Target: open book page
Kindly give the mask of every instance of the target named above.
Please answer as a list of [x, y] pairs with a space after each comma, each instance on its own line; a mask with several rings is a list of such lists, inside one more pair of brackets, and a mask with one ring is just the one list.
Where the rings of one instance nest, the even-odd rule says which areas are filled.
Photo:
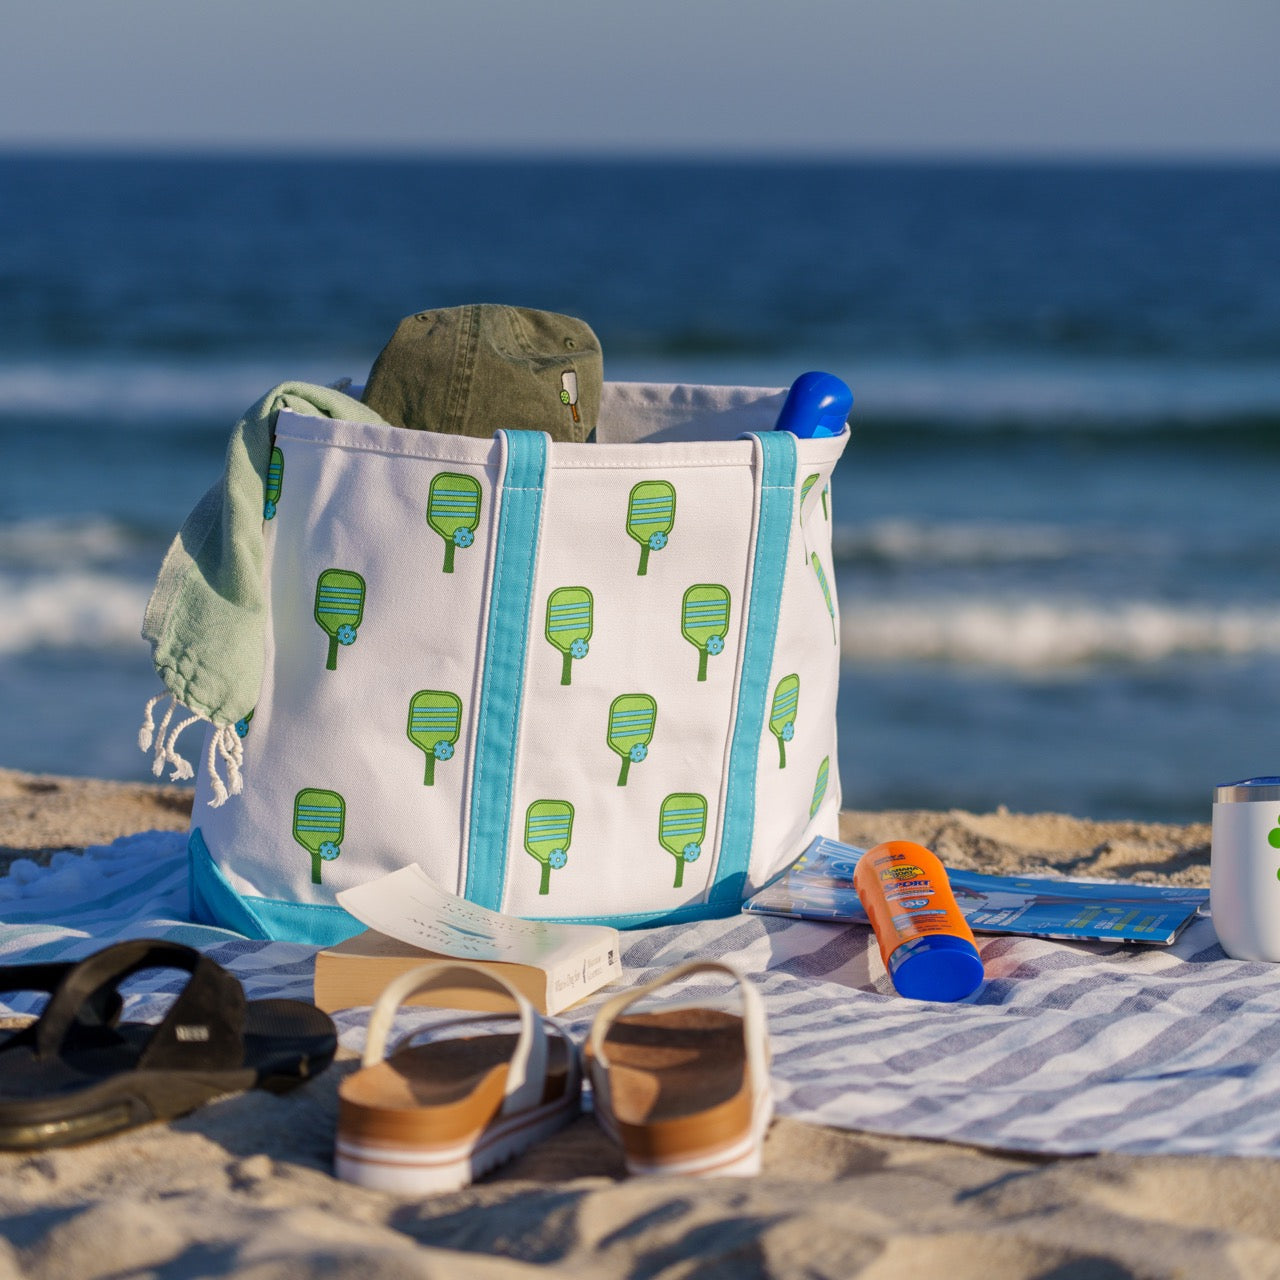
[[337, 902], [366, 927], [418, 948], [466, 960], [507, 962], [546, 968], [612, 939], [616, 953], [617, 931], [605, 926], [565, 924], [526, 920], [489, 910], [437, 887], [416, 863], [365, 884], [337, 893]]

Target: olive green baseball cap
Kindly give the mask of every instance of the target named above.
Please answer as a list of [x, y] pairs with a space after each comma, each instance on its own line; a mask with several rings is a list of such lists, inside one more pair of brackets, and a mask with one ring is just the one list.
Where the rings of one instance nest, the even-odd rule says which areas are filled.
[[404, 318], [372, 367], [362, 401], [389, 422], [407, 428], [486, 438], [502, 428], [543, 430], [559, 441], [584, 442], [596, 428], [603, 378], [601, 345], [591, 328], [580, 319], [544, 311], [487, 303], [425, 311]]

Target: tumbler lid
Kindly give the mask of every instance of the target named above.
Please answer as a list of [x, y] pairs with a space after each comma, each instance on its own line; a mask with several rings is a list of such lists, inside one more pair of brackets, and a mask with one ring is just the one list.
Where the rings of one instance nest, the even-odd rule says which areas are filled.
[[1280, 776], [1262, 776], [1221, 785], [1215, 789], [1214, 803], [1248, 802], [1252, 801], [1267, 802], [1280, 801]]

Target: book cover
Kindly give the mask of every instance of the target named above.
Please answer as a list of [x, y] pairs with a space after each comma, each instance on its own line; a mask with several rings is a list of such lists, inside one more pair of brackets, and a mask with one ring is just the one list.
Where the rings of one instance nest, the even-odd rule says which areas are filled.
[[[1008, 877], [947, 868], [948, 878], [962, 913], [975, 932], [1037, 936], [1061, 940], [1113, 941], [1169, 945], [1208, 902], [1208, 890], [1201, 888], [1145, 885], [1038, 877]], [[853, 871], [865, 850], [820, 836], [813, 841], [795, 862], [743, 904], [746, 911], [818, 920], [864, 923], [868, 922], [853, 885]]]
[[[337, 895], [338, 902], [368, 930], [316, 955], [315, 1004], [328, 1011], [373, 1003], [389, 981], [408, 969], [435, 960], [464, 960], [492, 970], [512, 984], [541, 1012], [555, 1014], [621, 977], [619, 933], [611, 927], [530, 921], [488, 910], [437, 887], [418, 866], [413, 865]], [[501, 998], [486, 989], [465, 983], [409, 1001], [435, 1006], [487, 1010], [502, 1009]]]

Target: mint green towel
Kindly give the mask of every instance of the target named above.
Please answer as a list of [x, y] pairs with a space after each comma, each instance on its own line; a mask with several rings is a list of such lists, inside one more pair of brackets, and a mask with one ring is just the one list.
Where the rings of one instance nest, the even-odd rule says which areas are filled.
[[[193, 713], [169, 733], [173, 704], [157, 730], [151, 712], [164, 693], [150, 701], [138, 742], [144, 751], [156, 743], [153, 771], [158, 777], [166, 762], [173, 766], [173, 779], [191, 777], [193, 770], [174, 750], [178, 735], [190, 724], [201, 719], [215, 726], [209, 763], [217, 752], [227, 767], [232, 793], [239, 790], [240, 742], [234, 726], [253, 710], [262, 683], [266, 610], [264, 583], [264, 502], [275, 418], [279, 410], [386, 426], [382, 417], [356, 399], [329, 387], [290, 381], [276, 386], [253, 405], [235, 425], [228, 445], [224, 473], [193, 510], [167, 552], [144, 617], [142, 634], [151, 644], [154, 664], [170, 696]], [[227, 797], [215, 768], [209, 769], [216, 805]]]

